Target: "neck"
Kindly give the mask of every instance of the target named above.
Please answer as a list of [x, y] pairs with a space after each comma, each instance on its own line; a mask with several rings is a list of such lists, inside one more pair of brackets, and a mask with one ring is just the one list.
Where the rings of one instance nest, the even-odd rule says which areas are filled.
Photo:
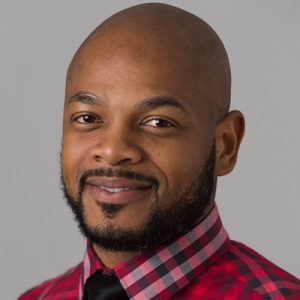
[[119, 265], [120, 264], [124, 263], [139, 255], [141, 253], [137, 252], [123, 252], [109, 251], [102, 248], [97, 245], [93, 244], [93, 248], [97, 256], [105, 267], [111, 269]]
[[[142, 252], [136, 251], [128, 252], [124, 252], [110, 251], [103, 248], [95, 244], [91, 244], [97, 256], [100, 260], [103, 266], [107, 268], [112, 269], [119, 265], [128, 261], [141, 254]], [[204, 211], [202, 215], [199, 219], [195, 226], [199, 223], [205, 219], [212, 209], [214, 205], [215, 201], [211, 201]], [[143, 252], [146, 251], [146, 249], [145, 248]]]

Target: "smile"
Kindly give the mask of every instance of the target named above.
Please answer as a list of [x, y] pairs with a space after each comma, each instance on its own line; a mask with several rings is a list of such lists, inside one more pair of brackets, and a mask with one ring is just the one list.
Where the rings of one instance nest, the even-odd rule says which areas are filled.
[[133, 187], [112, 187], [100, 186], [98, 187], [108, 192], [113, 193], [117, 193], [125, 191], [137, 189]]
[[147, 198], [149, 196], [148, 194], [152, 193], [153, 189], [151, 184], [143, 182], [130, 179], [118, 178], [89, 177], [86, 182], [86, 190], [91, 197], [97, 202], [101, 203], [118, 204], [126, 204], [137, 201], [140, 201]]

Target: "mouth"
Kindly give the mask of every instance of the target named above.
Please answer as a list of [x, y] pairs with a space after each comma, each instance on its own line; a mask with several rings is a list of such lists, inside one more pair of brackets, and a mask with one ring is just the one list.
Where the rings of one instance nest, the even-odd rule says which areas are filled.
[[146, 197], [148, 193], [152, 191], [153, 187], [151, 184], [130, 179], [116, 178], [91, 177], [86, 180], [86, 189], [89, 194], [99, 203], [117, 204], [125, 204], [141, 200]]
[[109, 193], [117, 193], [125, 191], [134, 190], [139, 188], [131, 187], [114, 187], [100, 186], [96, 186], [99, 188]]

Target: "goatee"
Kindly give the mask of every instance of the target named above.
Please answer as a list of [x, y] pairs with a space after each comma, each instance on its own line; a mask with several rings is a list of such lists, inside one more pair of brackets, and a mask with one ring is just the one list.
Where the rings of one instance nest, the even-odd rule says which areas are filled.
[[[168, 201], [173, 204], [167, 209], [162, 210], [159, 206], [160, 200], [157, 191], [159, 188], [159, 183], [156, 178], [139, 173], [125, 170], [102, 169], [104, 168], [86, 170], [81, 176], [79, 183], [78, 193], [76, 198], [70, 194], [62, 175], [61, 176], [61, 184], [63, 193], [67, 203], [71, 207], [81, 233], [91, 242], [106, 250], [119, 252], [126, 251], [144, 251], [168, 243], [191, 230], [204, 216], [205, 213], [212, 203], [216, 186], [215, 167], [215, 146], [213, 145], [202, 170], [180, 195], [174, 195], [174, 198]], [[110, 223], [100, 226], [92, 226], [88, 224], [82, 199], [82, 193], [86, 184], [86, 180], [91, 176], [95, 176], [118, 177], [146, 181], [152, 185], [154, 189], [155, 198], [151, 206], [148, 218], [140, 229], [136, 230], [126, 230], [121, 227], [114, 226]], [[98, 204], [106, 218], [113, 219], [116, 215], [123, 207], [123, 205], [105, 204]]]

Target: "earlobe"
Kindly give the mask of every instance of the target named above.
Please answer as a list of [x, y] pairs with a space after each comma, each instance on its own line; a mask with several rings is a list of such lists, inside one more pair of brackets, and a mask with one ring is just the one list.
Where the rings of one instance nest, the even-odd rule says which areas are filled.
[[243, 114], [239, 111], [232, 111], [225, 116], [225, 118], [218, 124], [215, 135], [216, 143], [216, 167], [215, 171], [217, 176], [222, 176], [227, 174], [231, 172], [235, 165], [237, 158], [239, 147], [243, 137], [245, 128], [245, 122]]

